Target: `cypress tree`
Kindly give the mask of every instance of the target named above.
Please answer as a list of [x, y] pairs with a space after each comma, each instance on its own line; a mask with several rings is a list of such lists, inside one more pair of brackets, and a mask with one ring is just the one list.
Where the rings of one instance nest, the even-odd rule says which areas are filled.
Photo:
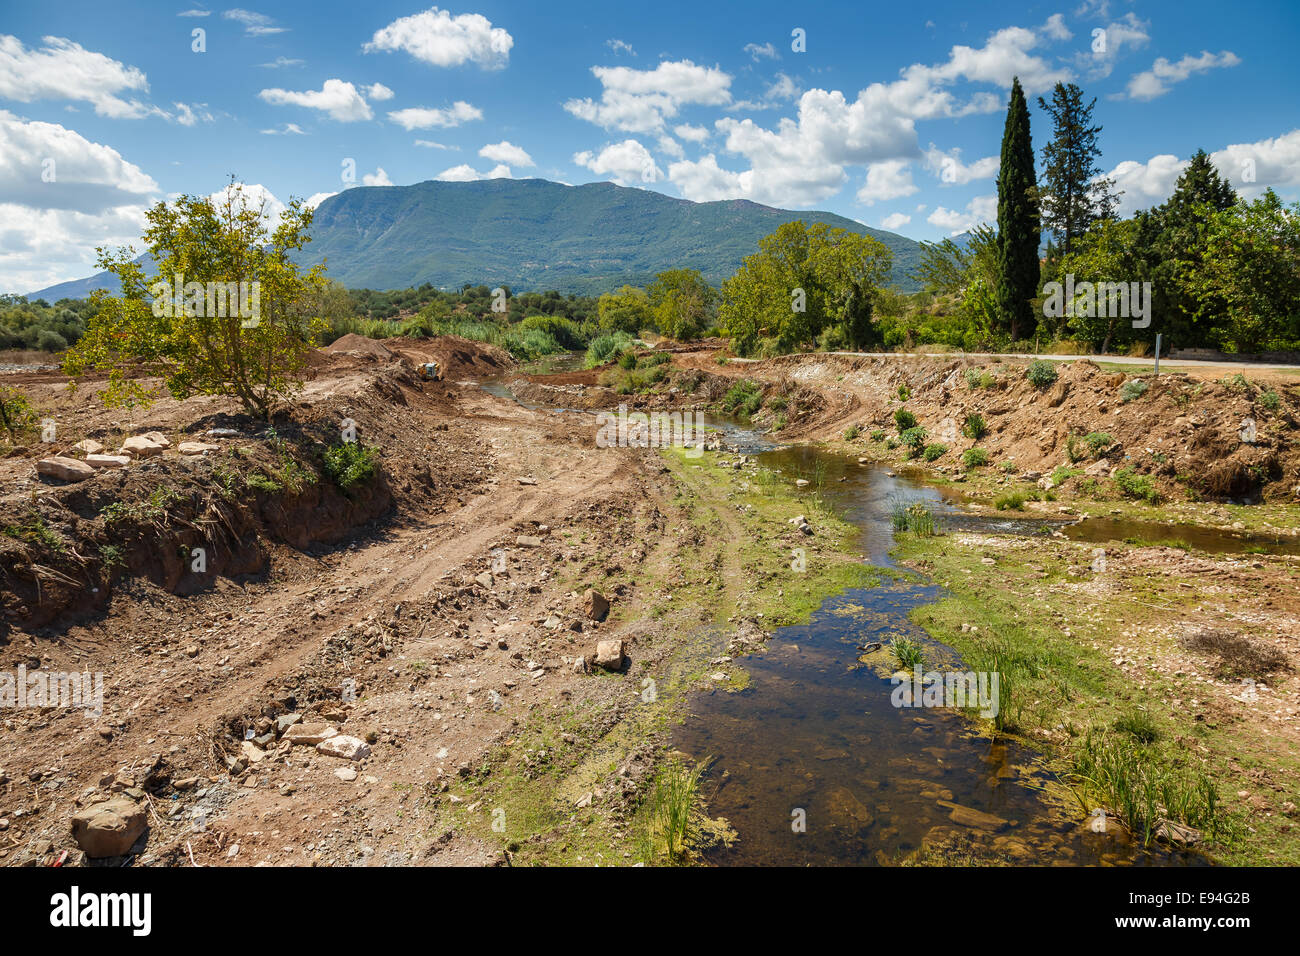
[[1036, 176], [1027, 102], [1017, 76], [1013, 81], [1003, 135], [998, 180], [997, 301], [1000, 320], [1009, 330], [1013, 341], [1031, 335], [1036, 324], [1031, 301], [1038, 294], [1040, 221], [1036, 198]]

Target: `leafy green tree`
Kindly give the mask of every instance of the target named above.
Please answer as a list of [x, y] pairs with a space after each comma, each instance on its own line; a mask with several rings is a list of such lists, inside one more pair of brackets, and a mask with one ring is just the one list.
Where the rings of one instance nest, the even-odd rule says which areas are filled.
[[597, 304], [598, 328], [608, 331], [622, 331], [635, 336], [641, 329], [650, 326], [653, 315], [648, 296], [644, 290], [625, 284], [618, 291], [601, 295]]
[[764, 339], [776, 351], [785, 352], [814, 343], [821, 334], [832, 331], [840, 342], [860, 350], [878, 340], [872, 320], [873, 298], [888, 276], [892, 253], [880, 241], [848, 230], [796, 220], [785, 224], [759, 242], [759, 251], [745, 259], [739, 271], [723, 284], [719, 321], [724, 333], [733, 337], [733, 347], [742, 354], [752, 353]]
[[[1294, 348], [1300, 345], [1300, 203], [1286, 207], [1271, 189], [1252, 203], [1241, 203], [1210, 215], [1207, 228], [1204, 259], [1197, 271], [1188, 277], [1189, 289], [1203, 300], [1200, 317], [1211, 324], [1211, 337], [1217, 343], [1243, 353], [1278, 348]], [[1223, 312], [1213, 311], [1222, 302]]]
[[[1123, 221], [1107, 220], [1098, 222], [1077, 244], [1074, 253], [1063, 257], [1060, 267], [1061, 274], [1074, 273], [1076, 285], [1085, 282], [1135, 283], [1145, 278], [1146, 265], [1139, 242], [1140, 226], [1136, 219]], [[1130, 314], [1121, 316], [1119, 308], [1096, 308], [1081, 295], [1065, 320], [1072, 331], [1104, 354], [1114, 345], [1127, 343], [1136, 337]]]
[[697, 338], [709, 327], [716, 312], [717, 292], [696, 269], [673, 269], [658, 273], [647, 291], [656, 326], [662, 334], [678, 340]]
[[[159, 273], [151, 280], [131, 249], [98, 250], [100, 267], [114, 273], [122, 284], [120, 297], [96, 291], [97, 313], [91, 318], [84, 337], [64, 356], [65, 371], [75, 378], [92, 369], [109, 372], [109, 385], [100, 395], [107, 405], [147, 403], [159, 392], [146, 384], [149, 377], [160, 377], [167, 392], [179, 400], [196, 394], [231, 396], [251, 413], [268, 416], [274, 405], [299, 387], [308, 352], [324, 324], [313, 316], [312, 299], [324, 285], [322, 265], [303, 274], [290, 257], [306, 245], [313, 212], [294, 199], [271, 229], [265, 201], [251, 203], [234, 181], [218, 198], [183, 196], [171, 203], [159, 202], [145, 214], [149, 224], [143, 238]], [[172, 284], [179, 275], [182, 288]]]
[[1207, 227], [1210, 217], [1231, 207], [1237, 202], [1237, 196], [1229, 183], [1221, 177], [1204, 150], [1198, 150], [1176, 183], [1173, 194], [1164, 204], [1150, 211], [1138, 213], [1138, 245], [1144, 252], [1153, 288], [1154, 323], [1169, 345], [1199, 346], [1208, 344], [1208, 331], [1198, 319], [1203, 310], [1209, 314], [1222, 314], [1226, 308], [1225, 302], [1203, 303], [1194, 287], [1196, 277], [1201, 273], [1206, 254]]
[[1028, 107], [1017, 76], [1013, 83], [1004, 129], [998, 178], [998, 225], [996, 298], [999, 319], [1014, 341], [1032, 334], [1036, 324], [1032, 301], [1038, 291], [1040, 227], [1036, 196], [1037, 188]]
[[1095, 98], [1084, 106], [1081, 88], [1073, 84], [1056, 83], [1050, 103], [1039, 97], [1038, 103], [1053, 119], [1053, 134], [1042, 150], [1044, 169], [1039, 193], [1042, 224], [1055, 233], [1063, 254], [1072, 253], [1075, 244], [1097, 220], [1111, 218], [1118, 200], [1113, 181], [1103, 177], [1096, 161], [1102, 152], [1097, 144], [1102, 127], [1092, 125], [1092, 113], [1096, 102]]

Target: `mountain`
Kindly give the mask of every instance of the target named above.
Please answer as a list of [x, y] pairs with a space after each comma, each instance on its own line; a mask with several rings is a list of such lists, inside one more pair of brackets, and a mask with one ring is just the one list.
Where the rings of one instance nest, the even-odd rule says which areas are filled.
[[[449, 289], [465, 284], [504, 285], [517, 292], [556, 289], [564, 293], [597, 294], [627, 284], [646, 285], [656, 272], [675, 267], [697, 268], [715, 286], [734, 273], [744, 256], [756, 252], [758, 240], [788, 221], [822, 222], [874, 237], [891, 249], [894, 259], [891, 280], [906, 292], [920, 287], [908, 274], [919, 261], [920, 243], [828, 212], [788, 211], [741, 200], [696, 203], [647, 190], [602, 183], [570, 186], [539, 179], [498, 179], [459, 183], [432, 181], [397, 187], [353, 187], [326, 200], [318, 206], [312, 228], [313, 240], [298, 259], [306, 266], [325, 260], [329, 277], [353, 288], [393, 289], [428, 283]], [[84, 296], [95, 287], [112, 288], [111, 276], [101, 275], [60, 284], [28, 296], [49, 299]]]

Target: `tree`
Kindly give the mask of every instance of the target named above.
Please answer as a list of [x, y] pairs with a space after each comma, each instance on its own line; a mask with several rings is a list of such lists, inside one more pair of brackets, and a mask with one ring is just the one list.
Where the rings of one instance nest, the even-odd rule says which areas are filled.
[[[1097, 223], [1077, 244], [1074, 252], [1063, 258], [1060, 268], [1061, 274], [1072, 273], [1075, 277], [1075, 288], [1080, 283], [1124, 283], [1127, 290], [1132, 291], [1129, 284], [1138, 282], [1143, 275], [1144, 264], [1139, 243], [1140, 225], [1135, 219], [1121, 221], [1105, 220]], [[1132, 322], [1132, 306], [1126, 310], [1118, 309], [1118, 298], [1113, 309], [1108, 299], [1103, 309], [1100, 300], [1081, 295], [1064, 318], [1074, 333], [1105, 354], [1112, 344], [1124, 344], [1135, 338]]]
[[996, 294], [999, 319], [1014, 341], [1031, 334], [1037, 323], [1031, 302], [1038, 292], [1040, 227], [1036, 196], [1037, 188], [1028, 107], [1017, 76], [1013, 82], [1004, 130], [998, 178], [998, 222]]
[[150, 281], [132, 249], [98, 250], [100, 267], [114, 273], [121, 282], [121, 296], [95, 292], [96, 313], [90, 319], [84, 337], [65, 355], [64, 370], [74, 378], [92, 369], [109, 372], [109, 384], [100, 397], [109, 405], [149, 403], [159, 391], [146, 386], [147, 377], [160, 377], [166, 390], [178, 400], [200, 393], [237, 398], [248, 412], [269, 417], [272, 407], [301, 385], [300, 372], [323, 324], [313, 315], [311, 298], [324, 286], [322, 265], [303, 274], [289, 256], [310, 241], [307, 232], [313, 213], [294, 199], [271, 230], [265, 199], [251, 203], [234, 180], [217, 198], [184, 196], [171, 203], [159, 202], [145, 214], [149, 224], [143, 238], [159, 273]]
[[673, 269], [659, 273], [647, 290], [656, 326], [662, 334], [674, 339], [685, 340], [699, 337], [710, 325], [716, 309], [717, 292], [696, 269]]
[[[1300, 345], [1300, 203], [1286, 208], [1271, 188], [1255, 202], [1239, 204], [1210, 215], [1206, 232], [1205, 257], [1199, 269], [1188, 277], [1189, 289], [1203, 301], [1199, 317], [1209, 323], [1212, 341], [1240, 352], [1253, 352], [1273, 348], [1291, 349]], [[1222, 312], [1213, 311], [1222, 303]]]
[[1207, 331], [1198, 320], [1198, 313], [1221, 314], [1227, 306], [1221, 301], [1210, 304], [1201, 302], [1192, 286], [1205, 261], [1207, 228], [1210, 217], [1231, 207], [1237, 202], [1237, 195], [1228, 182], [1222, 178], [1204, 150], [1198, 150], [1176, 183], [1173, 194], [1164, 204], [1150, 211], [1138, 213], [1140, 244], [1147, 252], [1148, 268], [1153, 285], [1155, 320], [1167, 343], [1194, 346], [1206, 344]]
[[783, 353], [813, 342], [827, 332], [849, 347], [862, 349], [876, 341], [876, 331], [871, 320], [874, 294], [887, 278], [892, 257], [887, 247], [870, 237], [820, 223], [809, 226], [799, 219], [785, 224], [759, 241], [759, 251], [745, 258], [738, 272], [724, 283], [718, 321], [738, 352], [749, 354], [765, 339], [769, 347]]
[[650, 325], [652, 315], [649, 298], [643, 290], [629, 285], [625, 285], [615, 292], [602, 294], [597, 303], [599, 329], [610, 331], [623, 331], [635, 336], [642, 328]]
[[1085, 106], [1080, 88], [1074, 84], [1057, 83], [1053, 90], [1051, 104], [1038, 97], [1039, 106], [1048, 112], [1053, 121], [1053, 136], [1043, 149], [1042, 157], [1045, 164], [1040, 195], [1042, 223], [1055, 233], [1063, 254], [1072, 253], [1075, 243], [1095, 221], [1112, 217], [1119, 196], [1113, 192], [1114, 181], [1102, 177], [1095, 159], [1102, 154], [1096, 142], [1103, 127], [1091, 125], [1095, 98]]

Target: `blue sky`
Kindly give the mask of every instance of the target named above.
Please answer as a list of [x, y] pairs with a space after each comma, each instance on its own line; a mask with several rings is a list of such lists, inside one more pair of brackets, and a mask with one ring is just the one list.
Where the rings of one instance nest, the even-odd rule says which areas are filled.
[[936, 239], [993, 217], [998, 149], [1010, 77], [1018, 73], [1031, 95], [1035, 148], [1041, 148], [1049, 126], [1032, 98], [1059, 79], [1076, 82], [1097, 101], [1104, 169], [1118, 178], [1124, 213], [1163, 201], [1190, 153], [1204, 147], [1247, 196], [1271, 186], [1293, 201], [1300, 192], [1300, 123], [1291, 57], [1300, 34], [1300, 3], [1077, 0], [1015, 8], [966, 2], [858, 3], [472, 3], [439, 9], [415, 2], [263, 3], [237, 8], [182, 2], [8, 4], [0, 27], [0, 290], [24, 292], [94, 272], [94, 246], [137, 242], [144, 208], [161, 197], [216, 192], [230, 174], [265, 191], [273, 206], [294, 196], [316, 200], [354, 185], [403, 185], [434, 178], [541, 177], [573, 184], [609, 180], [696, 200], [743, 198], [787, 208], [824, 209], [919, 239]]

